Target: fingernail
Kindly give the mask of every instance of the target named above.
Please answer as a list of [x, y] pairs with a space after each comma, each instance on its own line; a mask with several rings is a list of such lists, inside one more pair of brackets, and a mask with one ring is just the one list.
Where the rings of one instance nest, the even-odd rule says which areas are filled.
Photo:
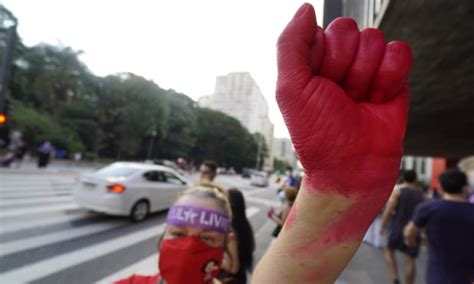
[[307, 12], [308, 8], [311, 5], [307, 3], [306, 3], [302, 5], [298, 10], [294, 17], [295, 18], [301, 17], [303, 15]]

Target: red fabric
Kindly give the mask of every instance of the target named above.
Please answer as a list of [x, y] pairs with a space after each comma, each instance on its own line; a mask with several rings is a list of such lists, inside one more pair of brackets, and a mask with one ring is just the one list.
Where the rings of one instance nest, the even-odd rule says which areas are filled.
[[[314, 9], [310, 4], [304, 3], [279, 37], [277, 57], [278, 65], [277, 100], [295, 148], [305, 172], [303, 188], [310, 193], [336, 193], [354, 200], [354, 204], [345, 212], [350, 218], [340, 218], [321, 236], [334, 244], [360, 237], [388, 198], [397, 177], [403, 151], [403, 141], [408, 109], [408, 90], [407, 79], [412, 60], [412, 52], [407, 43], [396, 41], [386, 44], [383, 33], [376, 29], [359, 30], [355, 21], [349, 18], [337, 18], [324, 31], [317, 26]], [[314, 247], [330, 245], [315, 242]], [[308, 249], [308, 245], [303, 243], [301, 250]]]
[[205, 284], [212, 283], [213, 279], [217, 276], [223, 258], [224, 252], [223, 247], [212, 247], [203, 242], [200, 238], [193, 236], [189, 236], [184, 238], [169, 240], [163, 240], [160, 247], [159, 270], [162, 276], [168, 284], [179, 284], [183, 283], [192, 284]]
[[445, 171], [447, 167], [446, 164], [446, 159], [442, 158], [433, 158], [432, 169], [430, 185], [433, 188], [437, 188], [439, 191], [440, 187], [439, 176]]
[[158, 274], [151, 276], [134, 275], [136, 274], [133, 275], [127, 278], [114, 282], [114, 284], [156, 284], [161, 278], [159, 274]]

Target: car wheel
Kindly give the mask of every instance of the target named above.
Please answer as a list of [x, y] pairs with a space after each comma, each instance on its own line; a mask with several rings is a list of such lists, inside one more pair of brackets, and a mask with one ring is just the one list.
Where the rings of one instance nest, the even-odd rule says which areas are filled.
[[149, 205], [147, 201], [143, 200], [142, 200], [138, 202], [132, 207], [132, 209], [130, 215], [130, 219], [134, 222], [139, 222], [145, 220], [149, 213]]

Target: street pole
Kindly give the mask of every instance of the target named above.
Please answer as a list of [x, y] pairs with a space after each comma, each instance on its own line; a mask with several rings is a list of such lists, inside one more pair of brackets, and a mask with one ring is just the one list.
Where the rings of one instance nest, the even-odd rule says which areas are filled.
[[157, 133], [154, 129], [151, 133], [151, 137], [148, 149], [147, 156], [147, 160], [150, 160], [152, 155], [154, 142], [155, 138], [157, 134]]
[[16, 25], [13, 25], [6, 29], [6, 34], [5, 47], [3, 51], [3, 54], [0, 65], [0, 114], [2, 117], [3, 121], [0, 125], [0, 149], [7, 146], [9, 142], [9, 137], [8, 108], [8, 104], [6, 98], [6, 94], [10, 77], [11, 69], [11, 63], [13, 59], [13, 55], [15, 47], [16, 37]]
[[11, 70], [11, 64], [13, 57], [13, 53], [15, 45], [16, 27], [15, 25], [8, 28], [6, 32], [6, 43], [1, 62], [0, 69], [0, 111], [4, 111], [6, 106], [6, 101], [5, 97]]
[[260, 160], [261, 144], [261, 140], [262, 139], [258, 138], [258, 147], [257, 151], [256, 164], [256, 169], [259, 170]]

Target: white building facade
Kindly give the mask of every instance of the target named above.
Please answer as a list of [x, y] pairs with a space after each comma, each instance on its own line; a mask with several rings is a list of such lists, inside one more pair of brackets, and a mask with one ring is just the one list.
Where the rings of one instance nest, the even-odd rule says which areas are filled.
[[201, 97], [198, 102], [201, 107], [205, 107], [222, 112], [239, 120], [243, 126], [247, 128], [250, 133], [261, 133], [265, 138], [266, 144], [268, 151], [268, 157], [265, 159], [264, 168], [268, 169], [272, 168], [273, 158], [273, 125], [269, 118], [269, 110], [268, 105], [260, 89], [255, 81], [248, 72], [231, 73], [225, 76], [217, 76], [214, 94], [207, 96]]
[[288, 138], [274, 138], [273, 143], [273, 157], [286, 162], [294, 168], [298, 167], [296, 154], [295, 153], [291, 140]]

